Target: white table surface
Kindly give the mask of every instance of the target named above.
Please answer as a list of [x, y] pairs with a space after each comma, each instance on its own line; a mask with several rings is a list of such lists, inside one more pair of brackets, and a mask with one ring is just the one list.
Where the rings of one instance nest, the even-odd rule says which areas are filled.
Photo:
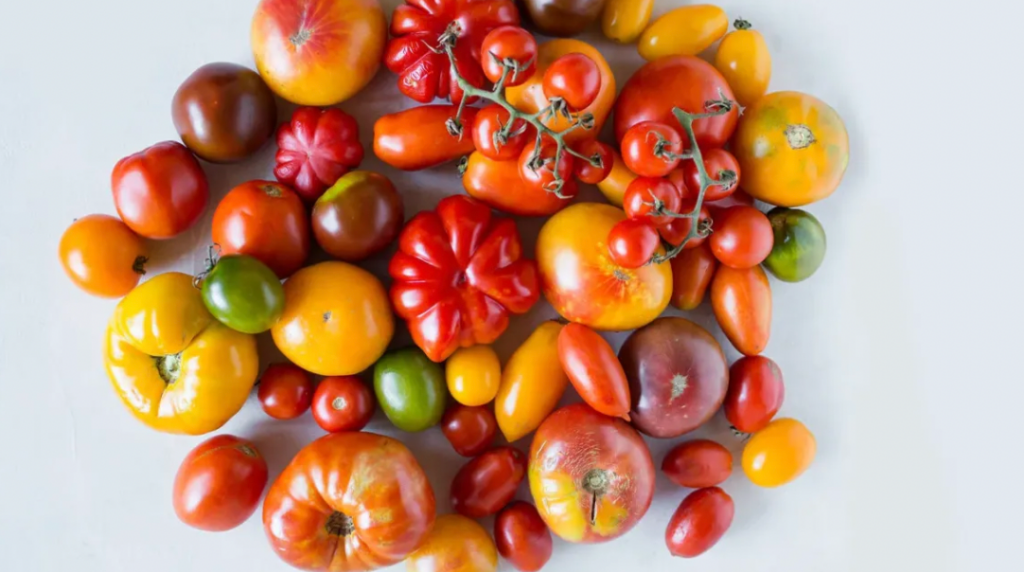
[[[736, 520], [722, 542], [696, 561], [672, 560], [662, 541], [667, 520], [686, 493], [659, 476], [654, 506], [631, 534], [601, 546], [577, 546], [558, 541], [547, 571], [832, 571], [1014, 569], [1020, 530], [1020, 453], [1015, 441], [1024, 376], [1007, 362], [1020, 354], [1020, 264], [1021, 226], [1012, 216], [1022, 206], [1019, 159], [1020, 33], [1009, 26], [1024, 15], [1018, 2], [971, 2], [892, 0], [722, 0], [730, 15], [747, 17], [765, 34], [774, 58], [773, 89], [807, 90], [832, 104], [847, 121], [852, 147], [849, 173], [836, 195], [809, 208], [827, 228], [830, 252], [814, 279], [795, 285], [773, 282], [775, 316], [768, 354], [782, 366], [788, 388], [782, 415], [801, 418], [817, 435], [819, 451], [815, 465], [797, 482], [777, 490], [758, 490], [738, 471], [724, 486], [736, 501]], [[258, 514], [230, 533], [202, 533], [177, 522], [170, 501], [171, 483], [181, 458], [204, 438], [163, 435], [138, 424], [120, 405], [103, 372], [100, 339], [115, 302], [92, 298], [76, 290], [62, 274], [56, 254], [60, 233], [76, 217], [95, 212], [113, 213], [108, 174], [118, 158], [175, 135], [170, 118], [170, 95], [192, 70], [213, 60], [252, 64], [248, 33], [255, 0], [51, 0], [40, 2], [5, 0], [0, 5], [0, 436], [0, 569], [11, 571], [146, 572], [288, 571], [269, 550]], [[199, 270], [215, 201], [242, 180], [271, 177], [272, 145], [239, 166], [206, 166], [213, 196], [203, 221], [179, 239], [155, 246], [157, 269]], [[255, 439], [275, 476], [301, 446], [322, 434], [309, 415], [292, 422], [271, 421], [253, 399], [221, 431]], [[368, 152], [364, 167], [384, 172], [400, 186], [409, 216], [462, 187], [450, 168], [412, 175], [387, 169]], [[414, 449], [430, 474], [442, 513], [450, 510], [446, 492], [460, 461], [436, 428], [420, 435], [397, 435]], [[357, 116], [368, 150], [375, 117], [409, 104], [396, 92], [394, 76], [384, 69], [367, 90], [341, 107]], [[632, 47], [613, 47], [595, 29], [587, 34], [613, 62], [620, 85], [641, 62]], [[498, 346], [503, 359], [552, 309], [544, 303], [514, 322]], [[720, 418], [697, 434], [719, 437], [739, 451]], [[649, 441], [656, 463], [677, 440]], [[264, 364], [279, 359], [267, 335], [260, 342]], [[368, 430], [395, 434], [379, 411]], [[526, 242], [532, 244], [539, 220], [521, 223]], [[693, 319], [713, 329], [713, 319], [705, 306]], [[678, 3], [658, 0], [657, 14]], [[384, 256], [368, 266], [380, 275]]]

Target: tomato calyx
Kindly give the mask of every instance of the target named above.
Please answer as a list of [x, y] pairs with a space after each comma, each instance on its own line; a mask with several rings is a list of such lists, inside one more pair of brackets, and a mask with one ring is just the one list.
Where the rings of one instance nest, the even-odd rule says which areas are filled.
[[325, 531], [330, 535], [342, 537], [347, 537], [355, 532], [354, 520], [350, 516], [338, 511], [334, 511], [325, 524]]
[[736, 30], [747, 30], [752, 28], [752, 24], [748, 21], [741, 18], [739, 18], [734, 21], [733, 25]]
[[137, 274], [142, 275], [146, 275], [145, 265], [149, 259], [147, 256], [139, 256], [133, 261], [132, 270]]
[[161, 378], [167, 385], [171, 385], [175, 383], [180, 375], [182, 363], [182, 353], [160, 356], [152, 356], [158, 373]]
[[596, 524], [597, 516], [597, 510], [599, 497], [607, 491], [609, 484], [609, 477], [605, 470], [596, 468], [591, 470], [584, 476], [583, 480], [582, 489], [592, 495], [589, 521], [592, 526]]

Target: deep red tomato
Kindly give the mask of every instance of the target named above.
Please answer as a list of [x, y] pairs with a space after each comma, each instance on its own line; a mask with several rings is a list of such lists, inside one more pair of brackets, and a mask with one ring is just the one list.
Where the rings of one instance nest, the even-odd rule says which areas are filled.
[[208, 184], [206, 176], [196, 158], [183, 144], [167, 140], [121, 159], [114, 167], [111, 177], [112, 190], [115, 206], [122, 221], [138, 235], [153, 239], [167, 239], [176, 236], [193, 225], [200, 217], [208, 202]]
[[763, 262], [771, 252], [774, 242], [774, 235], [771, 224], [767, 216], [755, 207], [743, 206], [734, 206], [725, 210], [714, 224], [714, 231], [709, 240], [712, 252], [723, 265], [738, 269], [750, 268]]
[[484, 37], [481, 48], [480, 61], [484, 74], [491, 82], [496, 83], [500, 80], [507, 63], [509, 69], [504, 85], [508, 87], [520, 85], [526, 81], [534, 74], [536, 67], [537, 45], [533, 35], [517, 25], [507, 25], [493, 29]]
[[495, 519], [494, 526], [494, 536], [499, 554], [522, 572], [538, 572], [549, 560], [553, 551], [553, 543], [551, 534], [536, 508], [529, 503], [522, 501], [515, 501], [500, 511]]
[[761, 266], [756, 266], [746, 269], [736, 269], [723, 265], [716, 271], [711, 287], [711, 302], [716, 319], [733, 346], [744, 355], [759, 355], [769, 343], [772, 313], [772, 300], [770, 282]]
[[474, 107], [464, 108], [461, 118], [465, 131], [461, 137], [451, 136], [445, 124], [456, 116], [458, 107], [453, 105], [424, 105], [381, 116], [374, 124], [374, 134], [373, 147], [375, 155], [383, 162], [398, 169], [409, 171], [419, 170], [437, 166], [457, 159], [473, 152], [475, 148], [473, 137], [467, 132], [474, 123], [478, 109]]
[[575, 158], [574, 165], [574, 174], [579, 181], [589, 184], [596, 184], [608, 177], [614, 167], [614, 151], [610, 146], [592, 139], [588, 139], [575, 146], [575, 150], [583, 155], [600, 162], [600, 167], [579, 158]]
[[313, 417], [321, 428], [332, 433], [362, 430], [372, 418], [376, 405], [372, 390], [362, 380], [354, 376], [325, 377], [317, 387], [313, 397]]
[[[734, 193], [739, 186], [741, 173], [738, 161], [731, 153], [722, 149], [716, 148], [707, 150], [702, 152], [703, 162], [708, 176], [715, 180], [725, 180], [727, 170], [733, 173], [734, 177], [728, 185], [711, 185], [705, 192], [704, 200], [710, 202], [724, 199]], [[685, 160], [681, 165], [683, 180], [685, 184], [684, 198], [696, 198], [699, 192], [701, 182], [700, 176], [694, 160]]]
[[714, 486], [721, 484], [729, 477], [732, 471], [733, 458], [728, 449], [716, 442], [704, 439], [698, 439], [682, 443], [671, 449], [664, 459], [662, 465], [662, 470], [669, 479], [680, 486], [695, 489]]
[[297, 193], [281, 183], [257, 180], [244, 183], [231, 190], [219, 203], [214, 213], [212, 227], [212, 241], [220, 246], [222, 255], [245, 254], [256, 258], [271, 268], [279, 278], [286, 278], [302, 267], [308, 257], [310, 249], [310, 237], [309, 218], [304, 205]]
[[784, 399], [784, 384], [781, 370], [775, 362], [763, 356], [750, 356], [739, 359], [730, 367], [730, 385], [724, 404], [725, 417], [737, 430], [747, 433], [755, 433], [767, 426], [781, 407]]
[[207, 531], [223, 531], [237, 527], [248, 519], [257, 507], [268, 478], [268, 470], [265, 460], [253, 444], [240, 438], [225, 434], [208, 439], [193, 449], [181, 463], [174, 481], [173, 498], [174, 509], [179, 519], [190, 526]]
[[260, 379], [258, 387], [258, 397], [264, 410], [270, 417], [283, 420], [292, 419], [300, 416], [310, 407], [314, 391], [313, 386], [308, 373], [293, 364], [287, 363], [280, 363], [269, 366]]
[[562, 98], [571, 110], [581, 110], [587, 108], [596, 100], [601, 88], [602, 78], [600, 69], [593, 59], [581, 53], [571, 53], [557, 58], [544, 73], [543, 82], [543, 92], [549, 98]]
[[[621, 141], [621, 153], [626, 166], [634, 173], [642, 177], [664, 177], [679, 165], [680, 159], [674, 156], [682, 153], [683, 145], [679, 130], [667, 124], [651, 121], [635, 124], [626, 132]], [[659, 150], [667, 155], [659, 154]]]
[[276, 162], [274, 173], [277, 180], [288, 185], [298, 193], [306, 203], [312, 204], [331, 186], [347, 172], [357, 167], [363, 160], [364, 150], [359, 140], [358, 124], [350, 115], [337, 108], [321, 109], [313, 107], [301, 107], [294, 112], [289, 122], [278, 128]]
[[527, 466], [526, 455], [509, 445], [492, 449], [471, 460], [461, 468], [452, 481], [451, 490], [451, 500], [453, 509], [460, 514], [472, 518], [481, 518], [495, 514], [512, 500], [519, 485], [525, 477]]
[[718, 262], [706, 242], [694, 248], [685, 249], [671, 260], [673, 275], [673, 285], [672, 304], [680, 310], [688, 311], [696, 309], [702, 302], [718, 266]]
[[617, 223], [611, 230], [607, 239], [610, 256], [614, 263], [626, 269], [636, 269], [648, 263], [660, 245], [659, 233], [651, 221], [642, 219], [627, 219]]
[[661, 201], [667, 211], [679, 213], [682, 203], [678, 189], [665, 178], [655, 177], [637, 177], [629, 185], [623, 197], [623, 208], [630, 219], [647, 219], [657, 227], [662, 227], [674, 221], [675, 217], [651, 214], [656, 201]]
[[457, 404], [447, 410], [441, 421], [442, 432], [459, 455], [466, 457], [474, 457], [481, 454], [492, 445], [497, 430], [497, 424], [493, 409], [491, 405], [475, 406], [468, 406], [461, 404]]
[[571, 322], [561, 329], [558, 339], [558, 354], [561, 365], [577, 392], [585, 402], [600, 413], [629, 421], [630, 397], [628, 382], [622, 367], [611, 345], [599, 334], [587, 326]]
[[700, 555], [715, 545], [727, 531], [732, 522], [734, 514], [734, 503], [730, 496], [717, 486], [695, 491], [685, 498], [673, 515], [666, 530], [665, 539], [670, 553], [678, 557], [691, 558]]
[[518, 159], [528, 141], [533, 139], [532, 129], [522, 120], [516, 120], [507, 136], [500, 135], [504, 126], [508, 124], [510, 117], [509, 112], [499, 104], [491, 104], [479, 111], [472, 126], [472, 137], [476, 150], [493, 160], [506, 161]]
[[[519, 162], [519, 172], [524, 183], [536, 189], [552, 189], [555, 183], [557, 173], [559, 178], [568, 183], [571, 179], [574, 168], [574, 157], [567, 152], [563, 152], [556, 166], [555, 159], [557, 144], [549, 138], [544, 138], [539, 155], [539, 167], [533, 163], [536, 140], [527, 143], [520, 155]], [[563, 188], [563, 195], [568, 186]]]
[[[662, 239], [674, 246], [678, 246], [688, 235], [693, 223], [691, 218], [676, 218], [666, 225], [659, 228]], [[709, 230], [712, 226], [712, 220], [707, 206], [702, 205], [698, 219], [698, 229], [705, 228]], [[703, 234], [690, 239], [683, 248], [690, 249], [698, 247], [707, 240], [708, 234]], [[692, 212], [696, 205], [693, 199], [681, 201], [678, 213], [684, 214]]]

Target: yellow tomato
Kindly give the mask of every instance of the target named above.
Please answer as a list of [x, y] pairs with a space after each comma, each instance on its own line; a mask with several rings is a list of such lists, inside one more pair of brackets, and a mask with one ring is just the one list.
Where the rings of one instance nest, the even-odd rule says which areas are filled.
[[495, 545], [487, 531], [475, 521], [457, 514], [449, 514], [438, 517], [430, 533], [417, 550], [410, 555], [406, 561], [406, 567], [409, 572], [493, 572], [497, 571], [498, 555]]
[[466, 406], [479, 406], [491, 402], [497, 394], [501, 379], [501, 368], [498, 356], [490, 346], [478, 345], [456, 350], [446, 362], [446, 378], [449, 391], [455, 400]]
[[802, 206], [822, 199], [833, 193], [843, 178], [849, 160], [849, 143], [847, 131], [841, 117], [826, 103], [810, 95], [798, 92], [775, 92], [762, 97], [744, 112], [733, 140], [732, 150], [740, 164], [743, 179], [742, 184], [744, 190], [755, 198], [773, 205], [792, 207]]
[[631, 171], [626, 166], [618, 150], [613, 149], [614, 161], [613, 167], [608, 176], [597, 185], [608, 201], [616, 206], [622, 207], [624, 195], [629, 185], [638, 176]]
[[503, 371], [501, 384], [495, 403], [496, 418], [500, 429], [510, 444], [535, 430], [556, 407], [569, 382], [558, 357], [557, 340], [563, 325], [552, 320], [541, 324], [514, 353]]
[[728, 28], [728, 19], [726, 13], [721, 8], [711, 5], [693, 5], [674, 9], [655, 20], [641, 35], [638, 45], [638, 51], [643, 58], [650, 61], [669, 55], [685, 55], [694, 56], [709, 48], [713, 43], [724, 36]]
[[714, 60], [714, 65], [727, 81], [739, 103], [744, 106], [750, 106], [764, 95], [767, 91], [771, 75], [772, 61], [766, 42], [760, 32], [752, 29], [750, 22], [740, 19], [733, 22], [736, 30], [726, 35], [720, 44]]
[[607, 38], [620, 43], [631, 43], [636, 41], [647, 25], [650, 19], [654, 4], [654, 0], [607, 0], [602, 17], [602, 31]]
[[814, 436], [803, 423], [794, 419], [782, 418], [773, 421], [765, 428], [758, 432], [747, 442], [742, 455], [742, 465], [745, 473], [754, 484], [764, 487], [777, 487], [790, 482], [798, 477], [811, 465], [816, 453], [816, 442]]

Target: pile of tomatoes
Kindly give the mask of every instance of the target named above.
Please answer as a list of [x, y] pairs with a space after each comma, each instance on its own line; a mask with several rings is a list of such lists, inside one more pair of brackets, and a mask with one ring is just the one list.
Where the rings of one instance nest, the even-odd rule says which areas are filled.
[[[763, 37], [740, 19], [730, 33], [724, 10], [708, 5], [680, 7], [650, 23], [653, 1], [524, 2], [525, 13], [547, 35], [572, 36], [600, 17], [607, 38], [637, 44], [647, 63], [629, 78], [616, 98], [616, 79], [597, 48], [566, 37], [538, 44], [512, 0], [406, 0], [388, 20], [376, 0], [260, 0], [251, 27], [258, 73], [231, 63], [207, 64], [185, 79], [172, 101], [172, 118], [182, 140], [158, 143], [115, 163], [111, 183], [117, 216], [91, 215], [75, 220], [62, 237], [59, 256], [70, 279], [89, 294], [120, 299], [107, 326], [103, 357], [115, 392], [134, 416], [152, 429], [194, 436], [216, 431], [241, 409], [254, 387], [268, 417], [293, 420], [308, 411], [327, 435], [305, 446], [267, 489], [268, 466], [253, 442], [223, 434], [201, 443], [183, 460], [174, 484], [174, 510], [184, 523], [205, 530], [228, 530], [247, 520], [260, 505], [268, 542], [281, 559], [304, 570], [369, 570], [403, 561], [414, 571], [494, 571], [500, 555], [521, 571], [540, 570], [553, 554], [552, 533], [569, 542], [606, 542], [628, 533], [653, 502], [656, 467], [643, 436], [672, 440], [696, 430], [719, 411], [746, 440], [739, 465], [755, 485], [777, 488], [799, 477], [815, 458], [815, 437], [797, 419], [777, 418], [785, 393], [781, 369], [765, 355], [773, 314], [768, 271], [784, 282], [804, 281], [822, 265], [825, 230], [803, 206], [833, 194], [845, 172], [849, 145], [841, 118], [821, 100], [796, 92], [767, 93], [772, 63]], [[660, 463], [664, 476], [690, 492], [666, 526], [665, 544], [673, 555], [692, 558], [711, 548], [730, 528], [735, 505], [721, 486], [735, 464], [728, 448], [711, 440], [680, 442]], [[334, 105], [357, 94], [383, 65], [397, 75], [399, 91], [424, 105], [381, 117], [374, 126], [373, 153], [393, 168], [416, 171], [457, 161], [465, 190], [406, 220], [402, 194], [385, 175], [358, 169], [364, 155], [355, 120]], [[196, 276], [167, 271], [145, 279], [149, 241], [173, 239], [198, 222], [212, 194], [202, 164], [243, 161], [276, 137], [275, 181], [249, 181], [231, 190], [215, 205], [208, 268]], [[436, 517], [436, 496], [413, 452], [393, 438], [362, 431], [378, 407], [400, 432], [440, 429], [458, 454], [469, 459], [450, 483], [452, 514]], [[527, 313], [544, 296], [562, 318], [541, 323], [503, 365], [492, 347], [516, 315]], [[661, 316], [669, 304], [691, 311], [709, 296], [718, 324], [743, 357], [730, 365], [713, 334], [685, 318]], [[515, 222], [503, 214], [546, 217], [534, 255], [524, 251]], [[388, 287], [357, 264], [395, 244]], [[288, 362], [270, 365], [260, 377], [256, 335], [269, 335]], [[574, 201], [580, 184], [596, 184], [611, 204]], [[634, 330], [617, 353], [599, 332]], [[389, 350], [396, 328], [405, 325], [415, 345]], [[301, 106], [278, 126], [277, 96]], [[613, 113], [614, 146], [595, 136]], [[583, 403], [557, 407], [570, 384]], [[306, 265], [315, 244], [333, 260]], [[526, 481], [535, 504], [512, 499]], [[495, 515], [493, 539], [475, 520]], [[719, 42], [712, 64], [696, 56]], [[515, 444], [532, 434], [528, 452]], [[764, 214], [754, 199], [775, 206]]]

